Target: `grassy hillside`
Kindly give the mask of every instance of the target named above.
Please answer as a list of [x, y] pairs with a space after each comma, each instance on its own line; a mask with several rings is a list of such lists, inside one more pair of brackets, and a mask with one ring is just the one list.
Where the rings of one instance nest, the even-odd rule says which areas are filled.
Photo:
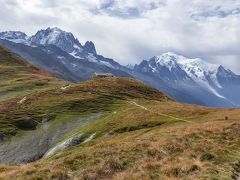
[[62, 82], [56, 78], [51, 74], [43, 70], [41, 70], [29, 64], [24, 60], [15, 54], [11, 52], [2, 46], [0, 46], [0, 75], [1, 73], [0, 80], [0, 102], [8, 99], [22, 95], [28, 94], [36, 90], [48, 89], [53, 87]]
[[73, 117], [82, 117], [90, 114], [103, 112], [108, 113], [121, 106], [127, 103], [127, 98], [143, 98], [161, 100], [161, 99], [166, 100], [169, 98], [158, 91], [134, 80], [117, 78], [111, 79], [101, 79], [91, 80], [81, 84], [66, 86], [34, 93], [25, 96], [25, 101], [20, 104], [22, 97], [13, 99], [0, 103], [0, 132], [7, 136], [8, 135], [15, 135], [20, 130], [28, 130], [35, 129], [37, 125], [47, 118], [57, 121], [60, 120], [64, 120]]
[[[91, 141], [74, 146], [49, 157], [41, 159], [33, 163], [17, 165], [0, 165], [0, 179], [23, 179], [36, 180], [55, 179], [59, 180], [72, 179], [200, 179], [232, 179], [233, 171], [240, 157], [240, 109], [214, 109], [177, 103], [158, 91], [138, 81], [127, 78], [103, 78], [90, 80], [82, 83], [69, 85], [43, 73], [29, 65], [30, 70], [25, 72], [26, 66], [20, 61], [3, 61], [0, 66], [5, 68], [4, 77], [0, 81], [5, 89], [11, 89], [21, 94], [8, 97], [0, 103], [0, 132], [6, 141], [12, 137], [22, 137], [27, 136], [29, 132], [34, 132], [46, 123], [56, 124], [90, 116], [94, 114], [101, 114], [98, 120], [89, 122], [76, 128], [61, 139], [57, 144], [63, 142], [71, 137], [83, 134], [85, 139]], [[41, 88], [35, 87], [28, 92], [26, 84], [30, 85], [45, 78], [51, 79]], [[23, 85], [15, 82], [20, 76], [25, 76]], [[39, 79], [30, 77], [28, 72], [32, 74], [38, 74]], [[12, 67], [18, 70], [16, 74], [9, 73]], [[13, 88], [17, 87], [26, 87], [24, 91]], [[10, 54], [12, 60], [16, 57]], [[9, 86], [8, 81], [13, 81]]]

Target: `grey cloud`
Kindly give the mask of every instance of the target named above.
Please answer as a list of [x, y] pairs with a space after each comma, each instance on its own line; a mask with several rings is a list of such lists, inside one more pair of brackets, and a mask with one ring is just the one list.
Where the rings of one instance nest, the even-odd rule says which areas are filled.
[[119, 1], [117, 0], [107, 0], [103, 2], [102, 3], [102, 4], [97, 8], [90, 10], [95, 14], [106, 14], [110, 16], [113, 16], [121, 18], [137, 18], [141, 17], [144, 12], [152, 10], [157, 9], [160, 7], [165, 5], [165, 2], [161, 1], [150, 1], [147, 6], [143, 7], [135, 6], [136, 7], [130, 6], [124, 6], [124, 8], [119, 6]]
[[227, 10], [223, 10], [217, 9], [209, 11], [204, 10], [201, 12], [193, 14], [191, 16], [193, 19], [198, 20], [201, 18], [206, 18], [213, 17], [224, 18], [228, 16], [236, 15], [240, 14], [240, 8], [233, 8], [235, 9]]

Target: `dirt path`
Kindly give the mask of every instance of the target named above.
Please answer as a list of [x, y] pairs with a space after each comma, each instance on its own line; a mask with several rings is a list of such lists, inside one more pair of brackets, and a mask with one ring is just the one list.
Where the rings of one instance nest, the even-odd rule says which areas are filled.
[[195, 122], [187, 120], [180, 118], [176, 117], [166, 114], [158, 112], [153, 111], [137, 103], [133, 101], [130, 101], [130, 104], [132, 104], [146, 111], [156, 114], [158, 114], [158, 115], [170, 118], [181, 121], [190, 123], [194, 123]]
[[64, 90], [65, 90], [71, 87], [71, 85], [66, 85], [68, 86], [64, 86], [59, 89]]

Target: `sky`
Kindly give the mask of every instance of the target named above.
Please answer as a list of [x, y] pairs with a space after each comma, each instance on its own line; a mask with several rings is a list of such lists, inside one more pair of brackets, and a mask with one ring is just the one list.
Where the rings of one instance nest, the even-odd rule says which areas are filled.
[[191, 58], [200, 57], [207, 61], [224, 65], [240, 75], [240, 0], [136, 0], [0, 0], [0, 31], [13, 30], [19, 30], [25, 32], [29, 35], [35, 34], [37, 30], [49, 27], [58, 27], [66, 31], [71, 32], [77, 37], [82, 44], [89, 40], [94, 41], [98, 53], [115, 60], [124, 65], [138, 63], [144, 59], [170, 51]]

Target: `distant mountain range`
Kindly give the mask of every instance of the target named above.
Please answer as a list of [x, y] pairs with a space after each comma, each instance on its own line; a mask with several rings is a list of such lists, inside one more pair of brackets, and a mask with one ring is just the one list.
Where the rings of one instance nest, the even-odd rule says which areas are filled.
[[227, 69], [220, 65], [211, 64], [199, 58], [191, 59], [172, 53], [165, 53], [159, 56], [155, 56], [147, 60], [143, 60], [141, 63], [134, 66], [123, 66], [111, 59], [98, 55], [94, 43], [89, 40], [83, 45], [74, 37], [72, 33], [66, 32], [58, 28], [48, 28], [45, 30], [41, 30], [31, 37], [22, 32], [16, 31], [0, 32], [0, 43], [7, 47], [27, 60], [32, 64], [43, 68], [64, 79], [74, 82], [86, 80], [90, 78], [94, 72], [104, 72], [111, 73], [117, 76], [126, 76], [135, 78], [143, 81], [159, 89], [180, 102], [189, 103], [213, 107], [240, 107], [240, 76]]
[[214, 107], [240, 107], [240, 98], [238, 95], [240, 91], [240, 76], [235, 74], [231, 70], [225, 69], [222, 65], [211, 64], [203, 60], [198, 58], [194, 59], [189, 59], [185, 57], [171, 53], [166, 53], [152, 58], [147, 61], [145, 60], [139, 64], [134, 66], [131, 71], [131, 75], [146, 82], [159, 89], [166, 93], [175, 99], [182, 102], [190, 103]]
[[0, 43], [2, 44], [29, 61], [33, 65], [42, 67], [62, 78], [70, 81], [75, 82], [81, 81], [89, 79], [94, 72], [106, 72], [111, 73], [117, 76], [130, 76], [128, 73], [122, 70], [123, 66], [116, 62], [112, 59], [106, 58], [102, 56], [97, 54], [94, 43], [90, 41], [87, 42], [83, 45], [74, 37], [72, 33], [66, 32], [58, 28], [48, 28], [45, 30], [40, 30], [34, 35], [30, 37], [22, 32], [16, 31], [0, 32]]

